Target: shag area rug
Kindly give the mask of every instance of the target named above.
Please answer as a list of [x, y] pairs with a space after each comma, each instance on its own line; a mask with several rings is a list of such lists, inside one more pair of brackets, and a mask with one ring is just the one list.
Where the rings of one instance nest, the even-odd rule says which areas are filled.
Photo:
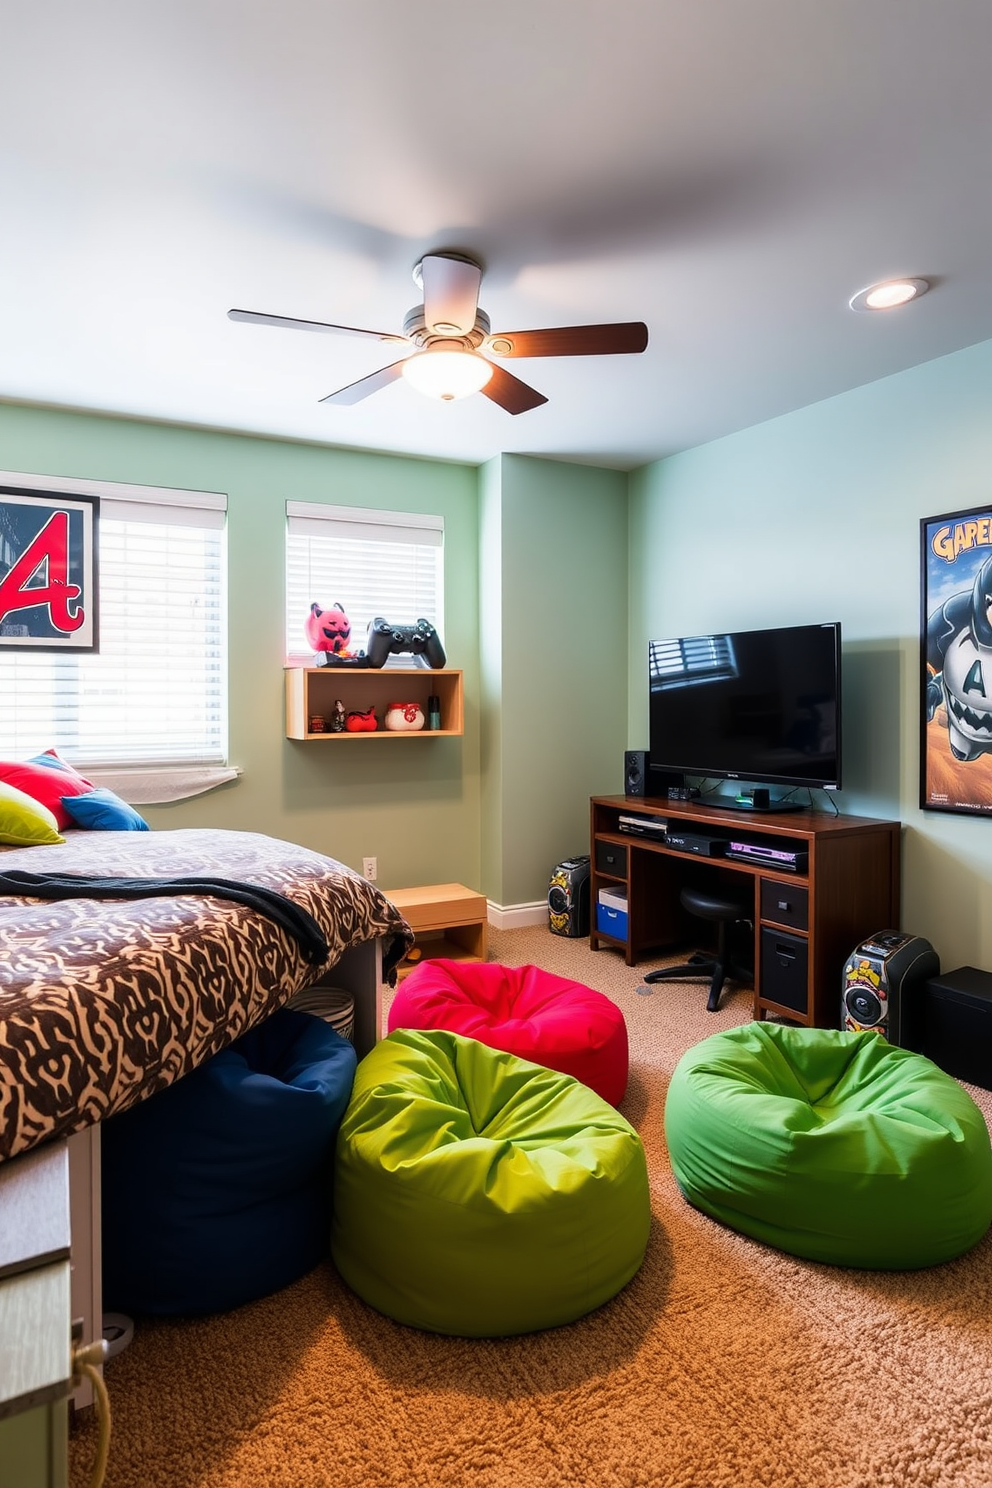
[[[640, 996], [641, 974], [662, 961], [628, 969], [617, 953], [551, 935], [541, 928], [492, 933], [491, 958], [512, 965], [533, 963], [598, 988], [620, 1004], [628, 1023], [633, 1071], [623, 1110], [645, 1141], [652, 1188], [653, 1229], [643, 1269], [615, 1300], [571, 1326], [502, 1341], [457, 1340], [420, 1333], [378, 1315], [345, 1289], [329, 1261], [287, 1290], [226, 1315], [191, 1321], [137, 1320], [134, 1342], [106, 1366], [114, 1423], [106, 1488], [483, 1488], [866, 1488], [988, 1488], [992, 1481], [992, 1238], [955, 1262], [912, 1274], [857, 1271], [799, 1261], [726, 1229], [687, 1206], [672, 1177], [663, 1137], [663, 1109], [670, 1072], [685, 1049], [709, 1034], [750, 1020], [750, 993], [729, 987], [717, 1014], [706, 1013], [704, 983], [659, 983]], [[71, 1488], [84, 1488], [96, 1443], [95, 1423], [81, 1419], [71, 1436]], [[992, 1094], [968, 1087], [989, 1120]]]

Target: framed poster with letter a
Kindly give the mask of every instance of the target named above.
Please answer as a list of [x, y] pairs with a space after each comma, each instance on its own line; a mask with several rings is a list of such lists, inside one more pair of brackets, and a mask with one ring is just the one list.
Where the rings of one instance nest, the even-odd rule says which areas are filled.
[[921, 521], [922, 618], [921, 623], [921, 807], [926, 810], [992, 816], [992, 506], [945, 514]]
[[54, 651], [68, 650], [94, 652], [98, 650], [98, 499], [0, 486], [0, 648]]

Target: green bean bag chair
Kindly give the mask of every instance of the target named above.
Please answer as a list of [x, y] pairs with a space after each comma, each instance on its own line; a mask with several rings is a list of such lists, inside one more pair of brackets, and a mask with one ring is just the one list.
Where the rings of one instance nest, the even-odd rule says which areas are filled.
[[728, 1226], [785, 1251], [817, 1261], [874, 1269], [914, 1269], [950, 1260], [977, 1244], [992, 1222], [992, 1150], [984, 1117], [963, 1088], [924, 1056], [890, 1045], [873, 1031], [853, 1033], [756, 1022], [709, 1037], [686, 1052], [675, 1069], [666, 1100], [665, 1132], [674, 1173], [682, 1193], [692, 1205]]
[[644, 1152], [638, 1134], [616, 1110], [576, 1079], [448, 1031], [396, 1030], [362, 1060], [337, 1141], [331, 1254], [343, 1279], [366, 1302], [397, 1321], [442, 1334], [478, 1337], [511, 1335], [566, 1324], [607, 1302], [634, 1276], [642, 1262], [649, 1231], [649, 1190]]

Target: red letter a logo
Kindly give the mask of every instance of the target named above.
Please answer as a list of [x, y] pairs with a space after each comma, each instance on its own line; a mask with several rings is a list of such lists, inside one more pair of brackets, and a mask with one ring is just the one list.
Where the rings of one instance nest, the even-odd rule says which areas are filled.
[[[62, 633], [74, 632], [85, 622], [85, 612], [80, 605], [70, 614], [69, 601], [80, 599], [81, 591], [78, 585], [68, 583], [68, 562], [69, 514], [64, 511], [54, 513], [0, 582], [0, 620], [13, 611], [40, 605], [48, 605], [52, 625]], [[44, 583], [29, 587], [29, 581], [44, 567]]]

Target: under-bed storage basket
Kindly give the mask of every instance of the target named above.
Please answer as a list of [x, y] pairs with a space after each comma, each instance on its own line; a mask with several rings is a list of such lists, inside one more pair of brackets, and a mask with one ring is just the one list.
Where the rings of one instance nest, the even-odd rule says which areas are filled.
[[104, 1299], [108, 1308], [128, 1313], [197, 1314], [227, 1310], [280, 1289], [310, 1270], [328, 1253], [333, 1152], [336, 1134], [351, 1092], [357, 1060], [354, 1047], [320, 1017], [284, 1008], [171, 1086], [104, 1122], [102, 1133]]

